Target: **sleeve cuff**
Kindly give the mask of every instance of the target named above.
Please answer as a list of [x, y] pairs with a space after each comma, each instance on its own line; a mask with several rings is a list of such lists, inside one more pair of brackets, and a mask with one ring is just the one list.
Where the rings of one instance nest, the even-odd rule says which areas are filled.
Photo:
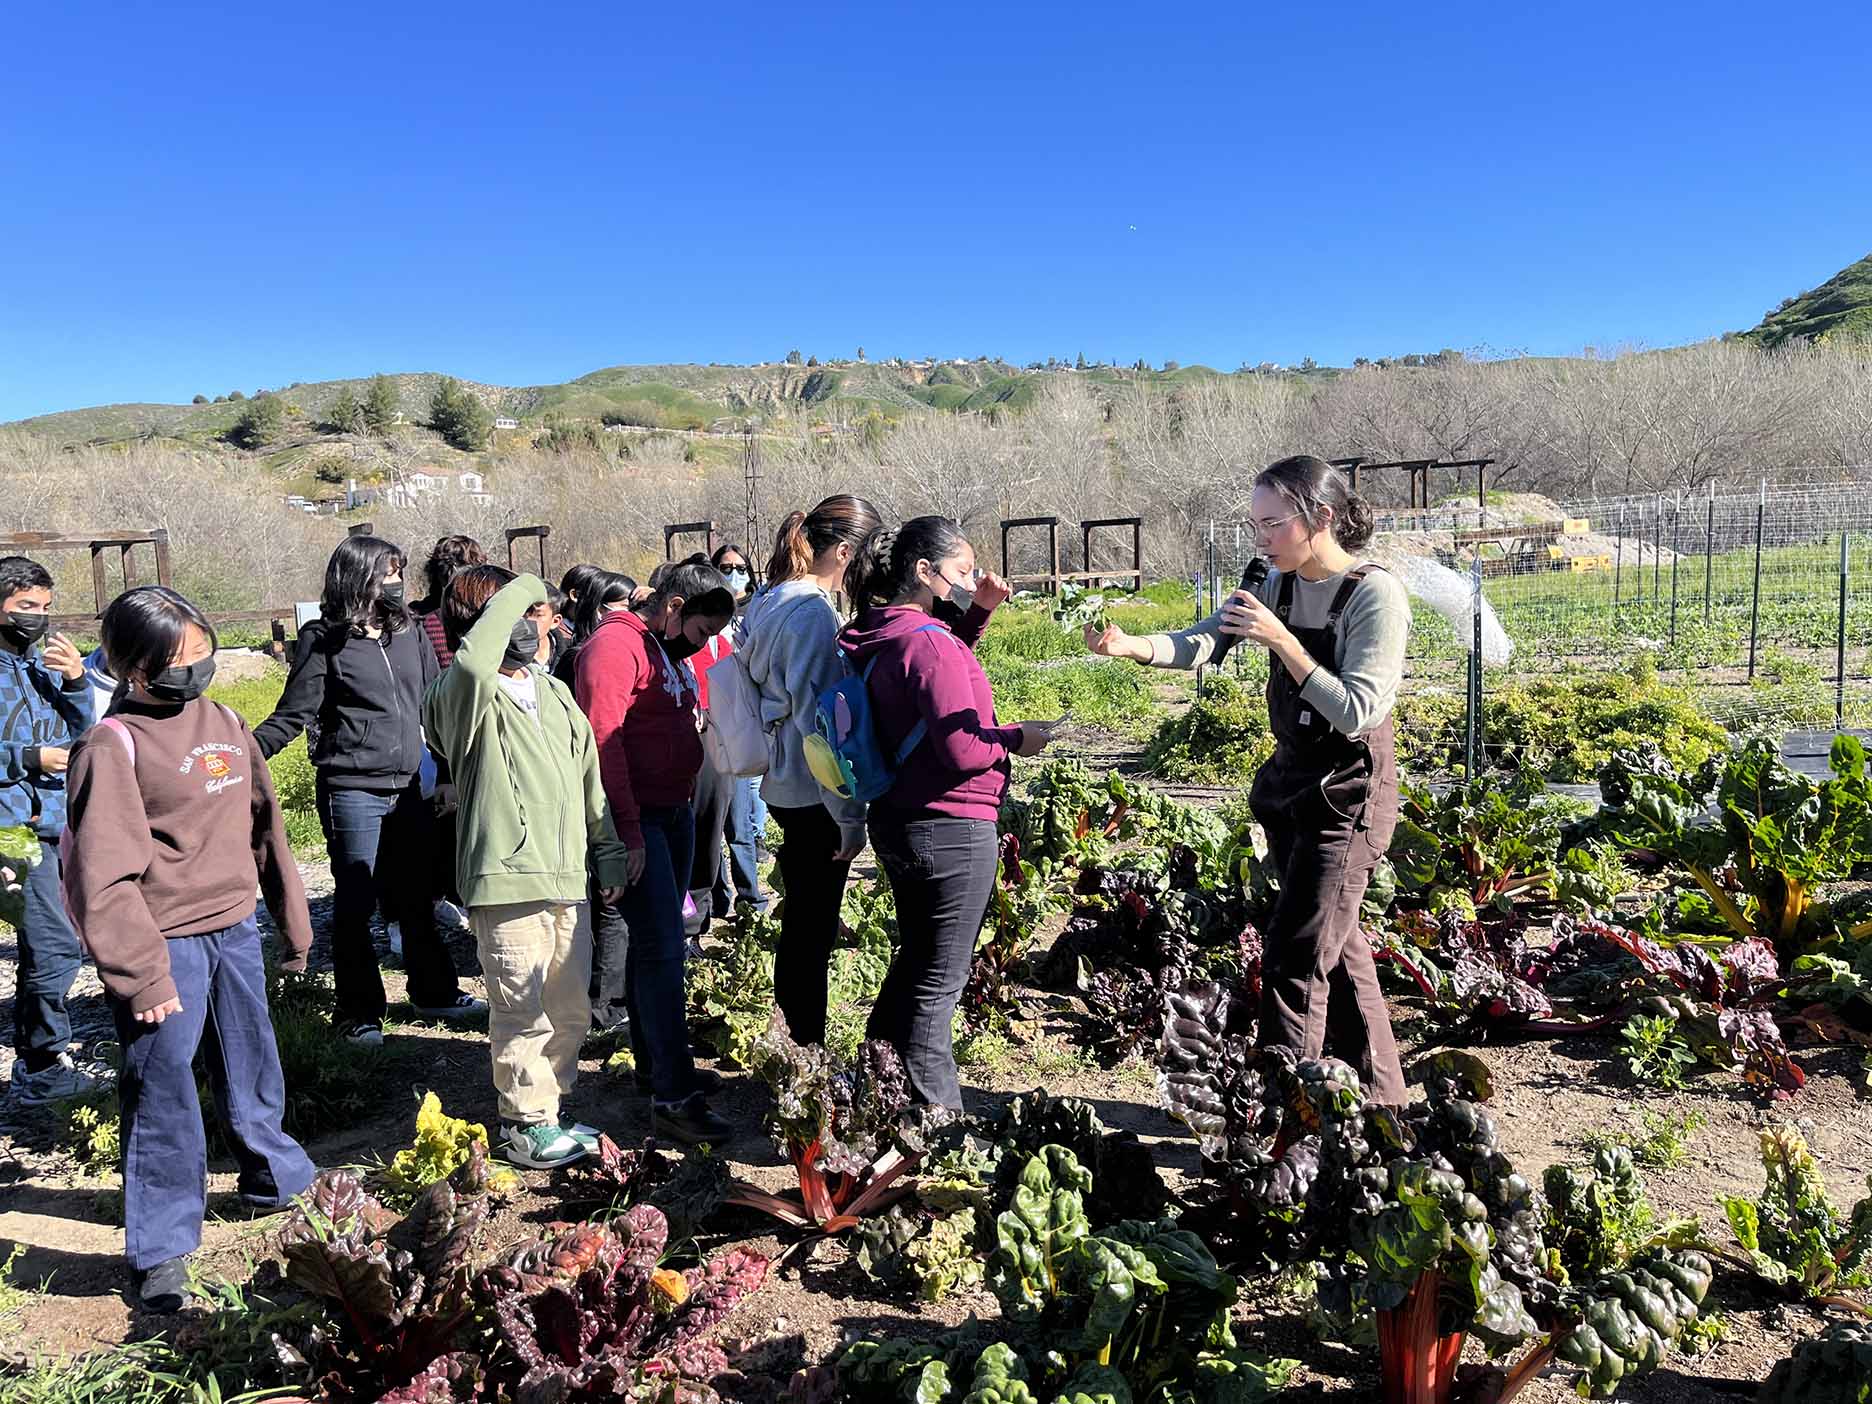
[[89, 686], [89, 680], [85, 673], [81, 672], [75, 679], [59, 673], [61, 681], [61, 690], [68, 693], [75, 693], [85, 691]]
[[143, 1013], [178, 997], [172, 976], [165, 975], [151, 983], [132, 997], [129, 1002], [132, 1013]]

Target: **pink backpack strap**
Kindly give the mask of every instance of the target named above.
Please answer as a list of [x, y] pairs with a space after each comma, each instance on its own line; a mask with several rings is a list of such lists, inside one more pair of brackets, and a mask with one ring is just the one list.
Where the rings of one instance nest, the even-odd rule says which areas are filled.
[[97, 727], [110, 730], [117, 736], [125, 751], [133, 770], [136, 764], [137, 752], [134, 736], [118, 717], [108, 716], [96, 722]]

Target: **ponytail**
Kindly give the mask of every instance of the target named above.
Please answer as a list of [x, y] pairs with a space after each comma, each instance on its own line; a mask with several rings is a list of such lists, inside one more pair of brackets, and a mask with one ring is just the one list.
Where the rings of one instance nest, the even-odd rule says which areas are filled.
[[792, 512], [777, 531], [774, 551], [765, 574], [769, 585], [779, 584], [809, 575], [820, 555], [843, 544], [856, 551], [866, 537], [881, 526], [881, 516], [871, 502], [851, 494], [838, 494], [821, 501], [810, 513]]
[[879, 528], [868, 535], [857, 550], [844, 578], [845, 592], [856, 610], [889, 604], [906, 596], [917, 586], [916, 565], [923, 560], [933, 565], [964, 550], [969, 543], [956, 522], [938, 515], [927, 515], [907, 521], [900, 529]]

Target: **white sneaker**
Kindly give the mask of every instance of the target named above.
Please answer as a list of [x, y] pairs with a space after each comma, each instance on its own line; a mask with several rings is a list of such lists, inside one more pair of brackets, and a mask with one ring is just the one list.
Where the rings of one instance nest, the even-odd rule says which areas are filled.
[[383, 1030], [378, 1023], [352, 1022], [341, 1025], [338, 1030], [339, 1036], [347, 1042], [355, 1046], [370, 1047], [382, 1047], [384, 1040]]
[[462, 991], [449, 1005], [434, 1007], [414, 1006], [414, 1013], [425, 1018], [452, 1021], [467, 1019], [486, 1012], [488, 1008], [487, 1002]]
[[12, 1096], [19, 1105], [33, 1107], [83, 1095], [100, 1085], [103, 1079], [96, 1075], [78, 1068], [69, 1053], [61, 1053], [55, 1063], [35, 1073], [28, 1072], [20, 1062], [15, 1063], [11, 1083]]
[[603, 1133], [597, 1128], [578, 1121], [566, 1122], [562, 1119], [560, 1123], [561, 1130], [580, 1144], [589, 1155], [597, 1153], [600, 1139]]
[[528, 1168], [539, 1169], [553, 1169], [578, 1161], [587, 1155], [586, 1146], [553, 1122], [528, 1125], [507, 1125], [502, 1128], [502, 1153], [509, 1162]]

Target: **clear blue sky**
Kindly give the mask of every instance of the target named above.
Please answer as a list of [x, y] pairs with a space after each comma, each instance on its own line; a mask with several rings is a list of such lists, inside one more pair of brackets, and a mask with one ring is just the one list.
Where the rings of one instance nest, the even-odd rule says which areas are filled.
[[1176, 359], [1218, 366], [1479, 347], [1553, 354], [1629, 342], [1668, 345], [1752, 325], [1767, 308], [1872, 250], [1872, 91], [1858, 70], [1872, 46], [1872, 7], [1857, 3], [1464, 5], [616, 4], [255, 6], [28, 3], [10, 11], [12, 51], [0, 131], [0, 420], [101, 402], [155, 400], [386, 371], [439, 370], [506, 385], [559, 381], [611, 363], [774, 359], [796, 345], [809, 353]]

